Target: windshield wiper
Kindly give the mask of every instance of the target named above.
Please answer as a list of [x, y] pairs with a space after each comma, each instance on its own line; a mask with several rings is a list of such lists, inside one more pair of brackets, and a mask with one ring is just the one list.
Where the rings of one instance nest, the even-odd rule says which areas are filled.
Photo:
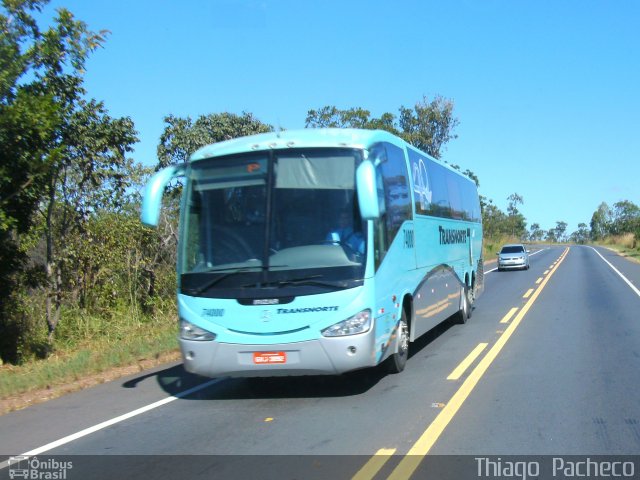
[[[280, 268], [288, 266], [286, 265], [273, 265], [267, 266], [257, 265], [255, 266], [248, 266], [237, 268], [211, 280], [198, 288], [189, 290], [191, 295], [198, 295], [211, 288], [223, 280], [231, 276], [241, 273], [254, 270], [260, 270], [265, 271], [272, 267]], [[223, 267], [221, 268], [208, 270], [202, 273], [210, 273], [223, 272], [231, 269], [229, 267]]]
[[296, 278], [292, 279], [283, 280], [273, 283], [279, 287], [282, 287], [292, 285], [308, 285], [328, 287], [332, 288], [345, 289], [349, 287], [341, 283], [325, 281], [319, 281], [314, 279], [318, 278], [322, 278], [324, 276], [318, 274], [309, 276]]

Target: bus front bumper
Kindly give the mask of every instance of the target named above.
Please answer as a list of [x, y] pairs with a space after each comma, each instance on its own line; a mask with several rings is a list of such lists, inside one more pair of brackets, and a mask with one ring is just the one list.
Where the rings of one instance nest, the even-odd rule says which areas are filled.
[[276, 344], [236, 344], [213, 341], [196, 341], [179, 339], [185, 369], [189, 372], [209, 377], [259, 377], [305, 375], [335, 375], [358, 369], [375, 366], [377, 362], [374, 333], [372, 328], [369, 332], [353, 336], [325, 338], [294, 343]]

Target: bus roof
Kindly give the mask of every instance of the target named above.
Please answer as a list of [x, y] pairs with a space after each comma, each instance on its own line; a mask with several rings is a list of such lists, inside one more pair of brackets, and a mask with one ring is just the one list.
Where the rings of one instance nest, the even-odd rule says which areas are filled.
[[273, 149], [335, 147], [358, 148], [367, 148], [378, 142], [392, 142], [402, 148], [410, 147], [451, 171], [472, 181], [468, 176], [453, 168], [445, 162], [426, 154], [397, 136], [383, 130], [378, 130], [347, 128], [306, 128], [308, 129], [286, 130], [264, 133], [241, 137], [204, 146], [193, 153], [190, 157], [191, 162], [216, 157], [256, 151], [265, 151]]
[[289, 130], [277, 132], [272, 132], [247, 136], [212, 144], [201, 148], [191, 155], [190, 160], [195, 161], [213, 157], [253, 151], [261, 151], [273, 149], [298, 148], [332, 147], [365, 148], [376, 142], [385, 141], [403, 145], [404, 141], [386, 131], [378, 130], [327, 128], [311, 129]]

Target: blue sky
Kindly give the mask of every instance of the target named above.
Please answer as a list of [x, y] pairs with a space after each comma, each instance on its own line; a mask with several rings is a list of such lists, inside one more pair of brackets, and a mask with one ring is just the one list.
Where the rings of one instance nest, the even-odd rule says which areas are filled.
[[86, 86], [89, 96], [103, 101], [112, 116], [131, 116], [140, 135], [133, 158], [147, 165], [155, 164], [156, 148], [168, 114], [193, 117], [217, 112], [251, 112], [261, 121], [288, 129], [303, 128], [307, 112], [330, 104], [340, 108], [363, 107], [376, 117], [386, 112], [397, 114], [400, 106], [411, 107], [423, 98], [438, 95], [453, 100], [460, 124], [441, 158], [475, 172], [480, 180], [480, 192], [506, 211], [507, 197], [514, 192], [525, 198], [521, 210], [530, 225], [535, 222], [545, 229], [554, 228], [557, 220], [568, 222], [568, 234], [581, 222], [588, 223], [599, 204], [629, 199], [640, 206], [640, 2], [633, 0], [449, 0], [445, 1], [415, 0], [326, 0], [314, 2], [295, 0], [52, 0], [46, 11], [65, 6], [94, 31], [105, 29], [112, 31], [103, 48], [93, 53], [87, 65]]

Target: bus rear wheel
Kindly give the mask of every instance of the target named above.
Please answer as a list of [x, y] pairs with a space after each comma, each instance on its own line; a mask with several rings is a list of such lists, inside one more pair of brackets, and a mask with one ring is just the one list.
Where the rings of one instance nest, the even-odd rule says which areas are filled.
[[407, 317], [403, 307], [400, 321], [398, 325], [396, 333], [397, 337], [396, 342], [396, 350], [387, 360], [388, 371], [393, 374], [402, 372], [404, 369], [408, 358], [409, 346], [409, 331]]
[[470, 317], [472, 316], [473, 294], [472, 290], [466, 283], [462, 289], [461, 296], [461, 302], [460, 309], [458, 313], [458, 323], [465, 324]]

